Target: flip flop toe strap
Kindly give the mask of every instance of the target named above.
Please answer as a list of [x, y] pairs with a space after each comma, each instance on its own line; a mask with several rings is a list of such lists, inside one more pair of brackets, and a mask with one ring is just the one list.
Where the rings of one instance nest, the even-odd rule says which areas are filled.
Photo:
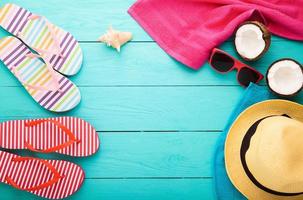
[[43, 189], [52, 185], [56, 183], [61, 179], [65, 177], [60, 175], [60, 174], [53, 165], [52, 165], [47, 161], [42, 159], [27, 157], [17, 157], [12, 159], [13, 162], [24, 162], [28, 161], [35, 160], [40, 162], [48, 168], [50, 172], [54, 175], [52, 179], [47, 182], [41, 184], [36, 186], [33, 186], [28, 188], [24, 188], [19, 185], [11, 178], [7, 176], [5, 179], [7, 183], [16, 188], [16, 189], [28, 191], [34, 191]]
[[[54, 92], [57, 91], [61, 93], [63, 92], [61, 88], [60, 89], [60, 85], [57, 73], [54, 70], [51, 66], [50, 62], [49, 61], [44, 59], [45, 64], [47, 69], [51, 76], [52, 80], [51, 84], [47, 87], [46, 86], [34, 85], [27, 83], [23, 78], [21, 74], [16, 68], [16, 66], [11, 69], [11, 70], [13, 73], [19, 80], [23, 85], [28, 87], [31, 89], [37, 90], [52, 91]], [[26, 55], [26, 57], [33, 58], [43, 58], [39, 55], [31, 53], [30, 53]]]
[[[63, 48], [61, 47], [59, 38], [58, 38], [55, 30], [52, 24], [44, 17], [39, 15], [32, 14], [27, 17], [27, 22], [39, 19], [43, 20], [50, 34], [51, 38], [53, 41], [56, 49], [52, 48], [52, 50], [50, 51], [42, 49], [34, 48], [33, 49], [39, 53], [48, 54], [53, 54], [58, 56], [62, 58], [66, 58], [65, 57], [62, 52], [63, 52]], [[17, 32], [16, 36], [22, 39], [24, 35], [22, 33], [22, 29], [24, 28], [22, 28]]]
[[82, 141], [78, 139], [77, 139], [70, 129], [69, 129], [61, 123], [55, 120], [47, 119], [40, 119], [42, 120], [37, 120], [25, 123], [26, 128], [27, 127], [31, 127], [36, 126], [43, 123], [49, 122], [55, 125], [60, 128], [63, 132], [67, 134], [69, 138], [69, 141], [66, 142], [57, 146], [42, 150], [35, 149], [33, 146], [26, 141], [24, 143], [27, 149], [28, 149], [35, 152], [44, 153], [51, 153], [65, 148], [75, 143], [79, 143]]
[[29, 88], [30, 89], [44, 91], [50, 91], [54, 92], [57, 91], [61, 93], [62, 92], [57, 83], [53, 84], [55, 85], [51, 87], [47, 87], [39, 85], [33, 85], [26, 82], [23, 78], [20, 72], [17, 71], [16, 68], [12, 68], [12, 71], [13, 73], [18, 79], [22, 84], [23, 85]]
[[[32, 48], [36, 51], [41, 54], [52, 54], [57, 55], [62, 58], [66, 58], [65, 57], [62, 52], [63, 52], [63, 50], [60, 44], [60, 41], [57, 36], [56, 33], [55, 28], [54, 30], [53, 26], [46, 18], [39, 15], [31, 14], [27, 19], [28, 22], [32, 20], [42, 19], [44, 21], [47, 28], [50, 34], [51, 38], [53, 41], [56, 49], [52, 49], [51, 51], [35, 48]], [[17, 34], [18, 37], [23, 37], [22, 32], [20, 29]]]
[[30, 53], [26, 55], [27, 57], [32, 58], [42, 58], [46, 65], [46, 67], [51, 76], [53, 81], [52, 82], [51, 87], [53, 90], [57, 90], [58, 92], [62, 93], [62, 89], [61, 91], [60, 86], [58, 75], [56, 71], [55, 73], [55, 70], [50, 66], [52, 66], [50, 62], [46, 59], [45, 58], [44, 60], [42, 56], [37, 54]]

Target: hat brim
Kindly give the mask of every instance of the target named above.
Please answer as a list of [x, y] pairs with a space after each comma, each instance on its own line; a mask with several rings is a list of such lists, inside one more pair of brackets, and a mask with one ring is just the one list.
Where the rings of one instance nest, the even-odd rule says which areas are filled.
[[225, 144], [225, 164], [228, 176], [233, 184], [243, 195], [249, 199], [253, 200], [257, 200], [261, 199], [263, 200], [282, 199], [296, 200], [303, 199], [303, 195], [291, 196], [280, 196], [274, 195], [264, 191], [255, 185], [249, 178], [246, 174], [242, 165], [240, 157], [240, 151], [243, 139], [248, 129], [257, 121], [265, 117], [275, 115], [281, 115], [286, 114], [292, 118], [303, 122], [303, 106], [299, 104], [290, 101], [282, 100], [268, 100], [255, 104], [244, 111], [240, 114], [231, 127], [227, 136]]

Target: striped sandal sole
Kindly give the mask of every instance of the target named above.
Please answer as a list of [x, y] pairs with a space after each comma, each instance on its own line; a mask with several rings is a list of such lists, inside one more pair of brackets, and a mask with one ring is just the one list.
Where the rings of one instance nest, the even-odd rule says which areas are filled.
[[[100, 143], [98, 135], [95, 129], [87, 122], [81, 119], [73, 117], [58, 117], [56, 118], [52, 118], [28, 120], [14, 120], [0, 123], [0, 147], [7, 149], [28, 149], [44, 153], [50, 153], [54, 152], [71, 156], [82, 157], [89, 156], [97, 152]], [[67, 134], [66, 130], [70, 131], [72, 135]]]
[[28, 18], [34, 14], [25, 9], [14, 4], [6, 4], [0, 11], [0, 25], [6, 30], [12, 34], [18, 37], [26, 44], [30, 47], [34, 49], [41, 49], [48, 50], [52, 49], [55, 44], [52, 35], [47, 26], [47, 22], [49, 22], [53, 28], [56, 36], [60, 44], [63, 53], [65, 57], [61, 57], [57, 55], [52, 54], [47, 56], [41, 55], [42, 57], [45, 56], [44, 60], [48, 59], [52, 65], [53, 68], [63, 74], [69, 76], [76, 74], [80, 69], [82, 64], [83, 58], [82, 51], [78, 42], [69, 32], [67, 32], [55, 25], [50, 23], [47, 19], [43, 18], [34, 20], [28, 20]]
[[66, 161], [52, 160], [45, 160], [34, 158], [17, 156], [17, 155], [1, 151], [0, 150], [0, 182], [8, 184], [16, 188], [17, 189], [26, 191], [38, 196], [50, 199], [62, 199], [67, 197], [75, 193], [81, 186], [84, 180], [85, 175], [82, 168], [72, 163]]
[[[18, 39], [14, 37], [7, 37], [0, 40], [0, 59], [7, 67], [11, 72], [15, 71], [19, 73], [23, 78], [25, 82], [34, 85], [39, 85], [49, 89], [52, 83], [52, 79], [50, 74], [47, 68], [45, 63], [38, 58], [31, 58], [26, 55], [31, 53], [30, 49]], [[55, 112], [63, 112], [68, 111], [72, 109], [80, 103], [81, 97], [79, 89], [69, 80], [63, 76], [61, 74], [57, 73], [60, 88], [61, 92], [59, 91], [36, 90], [24, 85], [24, 87], [33, 98], [37, 102], [43, 107], [48, 110]], [[20, 83], [22, 81], [19, 79]]]

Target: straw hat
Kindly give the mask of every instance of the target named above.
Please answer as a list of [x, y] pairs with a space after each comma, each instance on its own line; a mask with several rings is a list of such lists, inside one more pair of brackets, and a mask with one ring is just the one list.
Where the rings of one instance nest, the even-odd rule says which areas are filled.
[[253, 105], [243, 112], [236, 120], [232, 126], [228, 134], [225, 145], [225, 160], [227, 172], [230, 179], [236, 188], [249, 199], [254, 200], [282, 199], [291, 200], [303, 199], [303, 106], [294, 102], [283, 100], [269, 100]]

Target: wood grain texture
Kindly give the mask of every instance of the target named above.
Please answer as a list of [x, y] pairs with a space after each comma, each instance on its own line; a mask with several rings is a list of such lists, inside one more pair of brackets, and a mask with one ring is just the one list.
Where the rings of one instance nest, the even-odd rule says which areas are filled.
[[138, 40], [142, 41], [151, 41], [150, 37], [147, 35], [127, 13], [128, 8], [133, 4], [134, 0], [90, 0], [86, 1], [78, 0], [73, 1], [69, 0], [47, 0], [39, 2], [32, 0], [2, 0], [1, 5], [8, 3], [14, 3], [29, 9], [33, 13], [46, 16], [50, 21], [71, 32], [79, 41], [96, 41], [99, 36], [111, 25], [122, 30], [132, 31]]
[[[82, 97], [82, 101], [78, 107], [68, 113], [60, 114], [51, 113], [43, 109], [35, 102], [31, 98], [22, 87], [0, 87], [0, 90], [5, 91], [5, 97], [1, 98], [0, 111], [0, 120], [3, 121], [9, 119], [37, 118], [64, 115], [69, 115], [83, 118], [93, 124], [98, 131], [222, 131], [229, 116], [244, 91], [240, 86], [202, 86], [200, 87], [80, 87]], [[302, 102], [303, 98], [302, 92], [295, 100]]]
[[[29, 9], [34, 13], [46, 16], [50, 21], [71, 32], [79, 41], [96, 41], [99, 36], [111, 25], [119, 29], [133, 32], [135, 37], [133, 41], [153, 41], [151, 38], [127, 13], [128, 8], [136, 1], [134, 0], [86, 0], [88, 1], [76, 0], [72, 1], [68, 0], [47, 0], [39, 2], [32, 0], [2, 0], [0, 6], [6, 3], [15, 3]], [[282, 39], [274, 37], [274, 40], [280, 40]]]
[[[230, 114], [242, 93], [243, 89], [239, 86], [223, 87], [202, 86], [200, 87], [80, 87], [82, 97], [82, 101], [78, 107], [71, 111], [60, 115], [70, 115], [83, 118], [91, 123], [100, 131], [166, 131], [215, 130], [222, 130]], [[35, 102], [31, 98], [22, 87], [0, 87], [0, 91], [5, 89], [5, 98], [2, 98], [0, 106], [0, 120], [44, 117], [53, 116], [58, 116], [59, 114], [51, 113], [43, 109]]]
[[[210, 179], [90, 179], [85, 181], [83, 186], [75, 195], [67, 199], [76, 200], [82, 199], [91, 200], [101, 199], [119, 200], [123, 199], [140, 200], [152, 200], [156, 199], [175, 200], [199, 200], [204, 199], [211, 200], [215, 199], [211, 188], [212, 180]], [[13, 189], [6, 185], [1, 185], [0, 189], [1, 195], [1, 199], [20, 199], [33, 200], [37, 199], [31, 194]]]
[[100, 132], [99, 134], [102, 144], [100, 151], [96, 155], [86, 158], [74, 158], [55, 154], [45, 155], [33, 153], [26, 151], [14, 151], [25, 156], [36, 156], [47, 159], [62, 159], [76, 163], [83, 167], [87, 179], [132, 179], [145, 178], [149, 179], [154, 178], [162, 179], [171, 178], [179, 179], [184, 178], [212, 178], [211, 161], [213, 149], [208, 147], [214, 146], [220, 132], [140, 132]]
[[[81, 117], [93, 124], [99, 132], [102, 143], [100, 151], [94, 156], [87, 158], [73, 158], [54, 154], [48, 155], [34, 154], [27, 151], [13, 151], [21, 155], [28, 155], [52, 159], [62, 159], [74, 162], [83, 167], [86, 173], [86, 180], [81, 190], [69, 199], [138, 200], [182, 200], [215, 199], [212, 187], [212, 156], [217, 138], [223, 129], [230, 114], [244, 90], [237, 84], [235, 71], [225, 75], [216, 74], [207, 64], [197, 71], [192, 70], [177, 62], [167, 55], [126, 12], [128, 8], [135, 0], [46, 0], [42, 1], [28, 0], [1, 0], [0, 7], [9, 2], [16, 3], [46, 17], [54, 23], [69, 31], [79, 39], [84, 53], [84, 61], [82, 71], [70, 79], [81, 88], [82, 102], [75, 110], [60, 115], [48, 112], [35, 103], [5, 66], [0, 62], [0, 121], [15, 119], [33, 118], [66, 115]], [[268, 53], [261, 60], [249, 64], [264, 73], [274, 60], [285, 57], [291, 57], [303, 63], [302, 43], [274, 37]], [[109, 25], [134, 33], [134, 40], [123, 47], [120, 54], [102, 44], [95, 42], [99, 35], [105, 32]], [[1, 200], [26, 199], [40, 199], [23, 191], [18, 191], [4, 184], [0, 184]], [[220, 47], [237, 57], [231, 38]], [[0, 28], [0, 38], [10, 35]], [[301, 94], [292, 100], [303, 102], [303, 95]]]
[[[129, 43], [123, 47], [123, 51], [119, 54], [114, 50], [105, 46], [104, 44], [94, 43], [80, 43], [84, 53], [84, 60], [83, 67], [79, 74], [71, 78], [77, 85], [82, 86], [142, 86], [159, 86], [168, 85], [172, 86], [179, 85], [189, 86], [214, 85], [238, 85], [235, 71], [223, 75], [216, 72], [206, 63], [199, 71], [195, 71], [177, 62], [170, 57], [155, 43]], [[297, 42], [281, 40], [273, 42], [269, 51], [261, 60], [251, 63], [247, 63], [259, 70], [264, 74], [271, 63], [278, 59], [285, 57], [293, 58], [303, 63], [303, 58], [300, 49], [303, 50], [302, 44]], [[0, 65], [0, 86], [15, 86], [20, 84], [13, 79], [9, 71]], [[238, 58], [234, 50], [233, 42], [227, 42], [222, 45], [223, 49]], [[265, 85], [265, 80], [260, 84]]]

